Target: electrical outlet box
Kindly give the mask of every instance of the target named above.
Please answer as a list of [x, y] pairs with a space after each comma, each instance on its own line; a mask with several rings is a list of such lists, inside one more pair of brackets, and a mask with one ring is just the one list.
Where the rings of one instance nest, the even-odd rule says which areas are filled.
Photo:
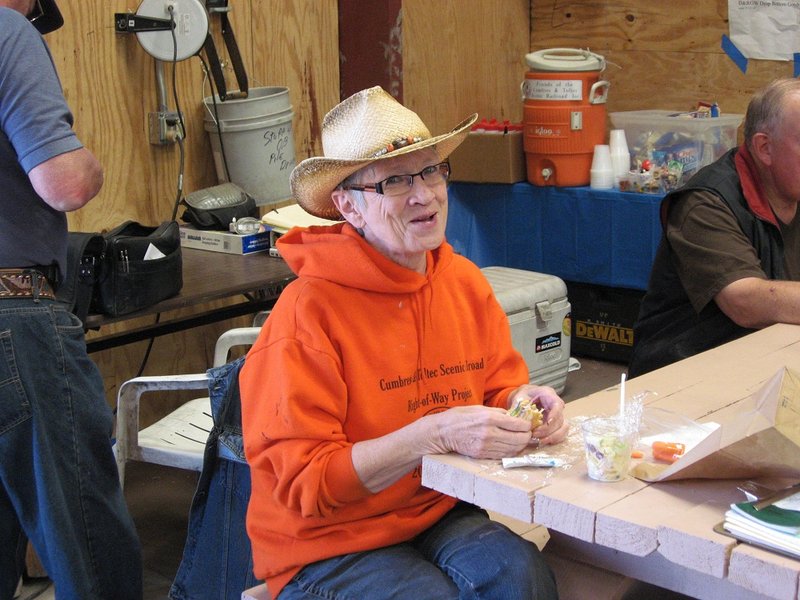
[[180, 125], [179, 114], [176, 112], [168, 112], [160, 111], [148, 113], [148, 120], [149, 140], [151, 144], [158, 145], [163, 145], [176, 142], [180, 133]]

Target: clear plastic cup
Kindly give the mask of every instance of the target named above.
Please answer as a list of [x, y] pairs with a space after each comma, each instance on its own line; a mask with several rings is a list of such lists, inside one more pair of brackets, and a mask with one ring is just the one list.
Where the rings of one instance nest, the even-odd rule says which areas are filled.
[[621, 178], [627, 176], [630, 170], [630, 155], [626, 139], [625, 131], [621, 129], [610, 130], [609, 141], [610, 154], [616, 183]]
[[596, 189], [609, 189], [613, 188], [614, 182], [614, 172], [609, 145], [594, 145], [594, 151], [593, 158], [590, 170], [590, 187]]
[[632, 435], [628, 428], [615, 417], [596, 417], [584, 421], [581, 426], [583, 435], [588, 473], [589, 477], [598, 481], [611, 482], [623, 480], [627, 475], [630, 465], [632, 446]]

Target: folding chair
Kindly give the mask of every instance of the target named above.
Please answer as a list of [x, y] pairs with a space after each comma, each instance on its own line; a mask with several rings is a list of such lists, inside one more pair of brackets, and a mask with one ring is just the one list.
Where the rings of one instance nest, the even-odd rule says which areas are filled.
[[[208, 390], [208, 376], [206, 372], [197, 374], [137, 377], [123, 383], [118, 392], [117, 405], [116, 440], [114, 448], [120, 480], [124, 487], [125, 464], [132, 460], [197, 471], [201, 471], [207, 438], [213, 426], [210, 402], [208, 396], [189, 401], [147, 428], [139, 431], [139, 409], [142, 396], [149, 392], [179, 390]], [[218, 367], [224, 365], [232, 348], [243, 345], [252, 345], [260, 332], [260, 327], [243, 327], [229, 330], [223, 333], [216, 343], [213, 366]]]

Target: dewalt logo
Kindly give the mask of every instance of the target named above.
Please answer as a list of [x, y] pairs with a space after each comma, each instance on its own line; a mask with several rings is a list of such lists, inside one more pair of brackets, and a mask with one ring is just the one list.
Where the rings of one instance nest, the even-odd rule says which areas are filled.
[[584, 321], [576, 321], [574, 334], [576, 338], [599, 341], [627, 346], [633, 346], [633, 329], [629, 328]]

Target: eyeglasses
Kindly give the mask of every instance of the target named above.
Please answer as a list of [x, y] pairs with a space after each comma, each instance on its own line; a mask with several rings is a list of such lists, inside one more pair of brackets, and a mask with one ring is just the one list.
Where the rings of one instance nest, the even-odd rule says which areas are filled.
[[366, 191], [372, 191], [385, 196], [399, 196], [408, 193], [413, 185], [414, 178], [418, 176], [430, 187], [446, 181], [450, 175], [450, 166], [448, 162], [442, 162], [437, 164], [428, 166], [421, 171], [414, 174], [394, 175], [374, 184], [366, 185], [349, 185], [343, 188], [347, 190]]

